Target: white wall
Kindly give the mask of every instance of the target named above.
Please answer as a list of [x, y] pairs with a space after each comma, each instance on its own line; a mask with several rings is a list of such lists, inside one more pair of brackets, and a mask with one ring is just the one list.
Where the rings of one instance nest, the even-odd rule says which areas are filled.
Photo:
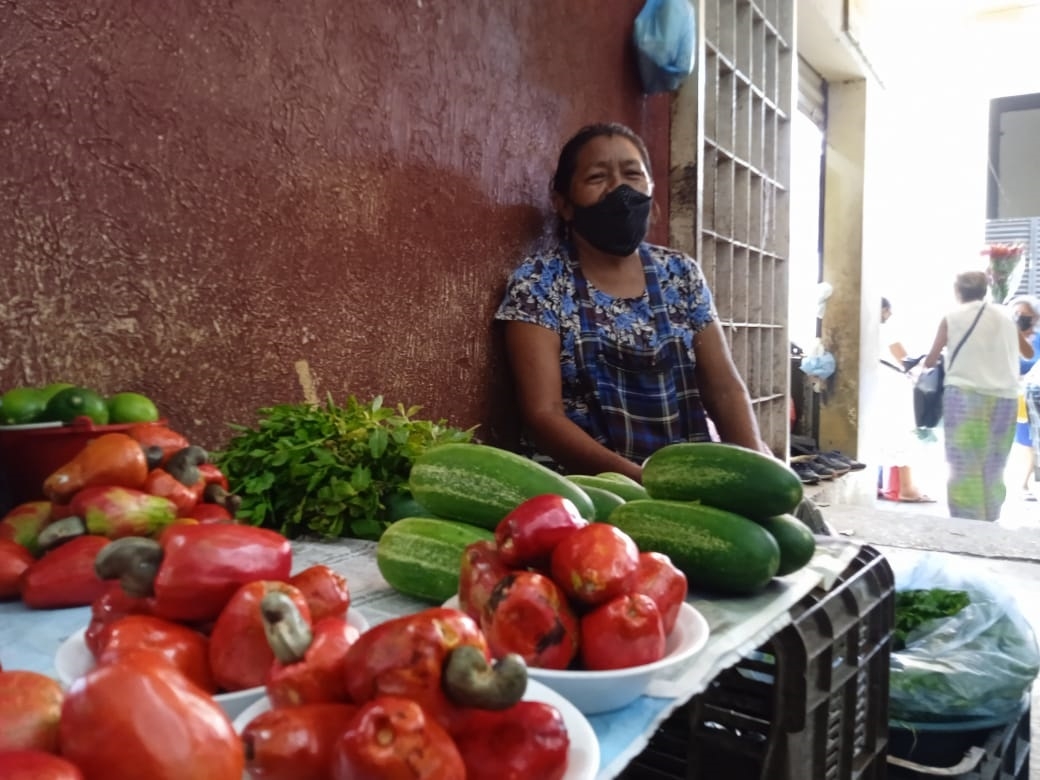
[[[961, 270], [985, 268], [985, 258], [979, 254], [984, 242], [989, 102], [994, 97], [1040, 92], [1040, 7], [964, 19], [951, 15], [948, 9], [957, 4], [917, 0], [899, 5], [907, 15], [902, 24], [890, 25], [893, 37], [882, 98], [883, 121], [873, 124], [883, 135], [884, 160], [866, 160], [867, 168], [881, 167], [887, 184], [874, 193], [876, 209], [887, 215], [883, 235], [865, 241], [865, 262], [878, 268], [895, 306], [904, 316], [914, 342], [910, 352], [927, 349], [942, 313], [953, 303], [952, 284], [954, 275]], [[915, 7], [920, 17], [909, 15]]]
[[[857, 313], [860, 353], [857, 373], [848, 344], [843, 342], [838, 371], [857, 386], [844, 391], [841, 382], [830, 406], [841, 407], [831, 420], [821, 408], [821, 438], [849, 437], [850, 424], [838, 413], [869, 419], [879, 411], [872, 384], [875, 380], [879, 297], [888, 296], [900, 316], [905, 345], [911, 353], [927, 352], [942, 315], [953, 305], [953, 278], [962, 270], [985, 267], [984, 246], [989, 102], [994, 97], [1040, 92], [1040, 70], [1033, 62], [1040, 53], [1040, 1], [1013, 13], [977, 15], [981, 9], [1014, 0], [826, 0], [798, 0], [798, 52], [844, 96], [861, 86], [863, 101], [833, 101], [830, 128], [849, 134], [857, 120], [863, 128], [862, 158], [829, 160], [828, 167], [862, 177], [862, 198], [837, 186], [825, 194], [832, 245], [827, 252], [841, 304], [824, 323], [824, 338], [847, 339]], [[876, 18], [857, 18], [859, 48], [842, 29], [845, 2]], [[870, 458], [879, 445], [870, 425], [857, 425], [855, 450]], [[861, 256], [852, 251], [842, 261], [842, 242], [861, 242]], [[847, 144], [829, 145], [829, 153], [840, 157]], [[839, 117], [842, 105], [860, 115]]]

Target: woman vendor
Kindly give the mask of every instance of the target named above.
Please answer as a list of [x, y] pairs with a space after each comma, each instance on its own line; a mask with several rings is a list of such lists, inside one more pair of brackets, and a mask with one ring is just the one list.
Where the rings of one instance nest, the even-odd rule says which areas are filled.
[[639, 480], [642, 462], [657, 449], [672, 442], [710, 440], [712, 423], [722, 441], [768, 452], [760, 436], [748, 391], [734, 364], [705, 279], [697, 263], [682, 252], [644, 242], [651, 219], [653, 187], [648, 150], [638, 134], [620, 124], [595, 124], [583, 128], [563, 146], [551, 184], [551, 199], [561, 227], [553, 245], [524, 259], [511, 277], [495, 319], [505, 321], [505, 341], [527, 434], [538, 451], [570, 473], [618, 472]]

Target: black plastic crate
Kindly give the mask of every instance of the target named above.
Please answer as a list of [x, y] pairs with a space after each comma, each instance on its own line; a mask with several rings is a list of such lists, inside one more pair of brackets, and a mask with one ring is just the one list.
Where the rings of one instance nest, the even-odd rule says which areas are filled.
[[997, 730], [984, 744], [986, 755], [976, 772], [969, 774], [964, 780], [1029, 780], [1030, 746], [1031, 732], [1030, 728], [1031, 710], [1027, 707], [1018, 720], [1003, 730]]
[[621, 778], [680, 778], [702, 780], [885, 780], [886, 772], [889, 657], [894, 619], [894, 576], [888, 563], [876, 549], [865, 545], [829, 591], [815, 589], [791, 609], [792, 622], [754, 653], [718, 675], [708, 689], [677, 710], [657, 731], [646, 748], [623, 772]]
[[[981, 749], [984, 754], [977, 765], [968, 772], [955, 775], [941, 775], [951, 780], [1029, 780], [1030, 736], [1031, 710], [1028, 703], [1016, 718], [1003, 727], [967, 732], [938, 733], [930, 732], [913, 735], [893, 729], [892, 757], [904, 758], [928, 768], [940, 768], [952, 766], [973, 747]], [[888, 780], [928, 780], [937, 776], [937, 772], [919, 771], [896, 764], [889, 766]]]

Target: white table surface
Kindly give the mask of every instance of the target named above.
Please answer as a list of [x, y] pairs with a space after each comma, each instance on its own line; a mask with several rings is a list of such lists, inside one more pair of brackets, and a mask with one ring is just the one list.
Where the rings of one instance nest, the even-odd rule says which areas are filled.
[[[860, 545], [832, 538], [820, 545], [811, 564], [793, 575], [775, 579], [764, 591], [751, 597], [707, 598], [692, 592], [688, 601], [706, 617], [712, 633], [704, 649], [665, 678], [656, 679], [647, 693], [628, 706], [613, 712], [587, 716], [599, 741], [601, 764], [597, 780], [613, 779], [644, 748], [660, 724], [679, 707], [703, 690], [718, 673], [737, 662], [791, 622], [789, 611], [804, 596], [818, 586], [828, 589], [856, 555]], [[316, 563], [324, 563], [347, 577], [353, 605], [371, 625], [431, 606], [393, 591], [381, 576], [375, 564], [374, 543], [343, 539], [330, 542], [294, 541], [294, 572]], [[54, 657], [60, 644], [89, 621], [89, 607], [54, 610], [29, 610], [19, 602], [0, 603], [0, 661], [5, 669], [28, 669], [55, 676]]]

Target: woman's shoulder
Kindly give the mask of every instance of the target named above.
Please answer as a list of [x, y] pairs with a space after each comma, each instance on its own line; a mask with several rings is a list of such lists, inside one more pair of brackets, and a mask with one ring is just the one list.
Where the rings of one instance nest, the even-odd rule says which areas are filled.
[[[988, 317], [992, 320], [1000, 323], [999, 327], [1003, 328], [1008, 331], [1015, 333], [1017, 339], [1018, 330], [1008, 306], [987, 301], [982, 304], [984, 316]], [[978, 309], [973, 309], [969, 308], [966, 313], [973, 319], [978, 313]]]
[[559, 246], [550, 246], [526, 256], [509, 277], [503, 298], [495, 315], [496, 320], [514, 320], [539, 324], [554, 330], [559, 330], [561, 321], [568, 309], [568, 302], [573, 296], [574, 275], [566, 251]]
[[682, 251], [674, 248], [655, 244], [645, 243], [644, 246], [652, 259], [659, 264], [664, 265], [679, 265], [696, 268], [698, 265], [694, 258]]
[[706, 284], [700, 266], [694, 258], [682, 251], [669, 247], [650, 244], [645, 244], [645, 249], [663, 277], [663, 281], [667, 284], [672, 284], [683, 287], [689, 286], [700, 287]]
[[1002, 307], [990, 305], [985, 301], [972, 300], [958, 303], [946, 313], [944, 319], [949, 323], [968, 326], [977, 316], [981, 319], [989, 319], [1003, 316], [1003, 312], [998, 310]]
[[511, 275], [514, 280], [535, 276], [540, 278], [544, 281], [547, 277], [552, 278], [564, 277], [571, 274], [569, 257], [565, 249], [558, 244], [541, 248], [524, 257]]

